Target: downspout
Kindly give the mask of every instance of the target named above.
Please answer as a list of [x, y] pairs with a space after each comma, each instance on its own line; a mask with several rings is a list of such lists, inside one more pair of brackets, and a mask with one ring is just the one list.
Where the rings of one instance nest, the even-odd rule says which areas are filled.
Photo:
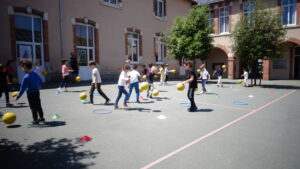
[[61, 53], [61, 60], [62, 60], [64, 55], [63, 42], [64, 33], [63, 32], [63, 0], [59, 0], [59, 13], [60, 29], [60, 37]]

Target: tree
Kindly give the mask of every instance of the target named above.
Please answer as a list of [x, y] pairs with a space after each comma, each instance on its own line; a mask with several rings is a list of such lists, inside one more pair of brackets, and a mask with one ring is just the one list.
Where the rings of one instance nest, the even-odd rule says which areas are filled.
[[184, 58], [193, 60], [196, 59], [206, 60], [213, 46], [212, 43], [212, 38], [209, 36], [212, 32], [212, 28], [210, 27], [208, 19], [209, 15], [208, 11], [209, 11], [207, 6], [201, 6], [199, 7], [194, 7], [189, 11], [189, 15], [185, 17], [177, 17], [170, 31], [166, 34], [165, 39], [170, 54], [176, 58], [174, 59], [180, 60]]
[[264, 4], [259, 0], [254, 1], [255, 9], [251, 14], [247, 16], [243, 16], [240, 21], [236, 24], [235, 28], [232, 34], [233, 42], [234, 42], [233, 47], [236, 56], [241, 60], [244, 67], [248, 68], [251, 75], [251, 85], [253, 76], [255, 77], [255, 86], [256, 84], [257, 73], [263, 71], [258, 69], [262, 67], [258, 65], [258, 60], [268, 59], [272, 59], [281, 58], [283, 50], [281, 44], [283, 42], [286, 32], [281, 23], [281, 13], [276, 9], [270, 8], [270, 3], [268, 6]]

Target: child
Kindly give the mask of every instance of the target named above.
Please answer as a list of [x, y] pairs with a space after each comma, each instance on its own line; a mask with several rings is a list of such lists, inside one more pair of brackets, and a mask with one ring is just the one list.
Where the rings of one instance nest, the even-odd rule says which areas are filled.
[[14, 71], [14, 69], [12, 65], [11, 66], [12, 62], [10, 59], [9, 61], [7, 61], [6, 65], [6, 69], [5, 67], [7, 75], [9, 76], [9, 80], [11, 81], [13, 77]]
[[[27, 124], [32, 125], [39, 124], [39, 122], [45, 122], [45, 120], [43, 115], [43, 111], [41, 105], [40, 94], [39, 90], [41, 86], [42, 82], [42, 81], [36, 72], [32, 71], [32, 62], [28, 61], [25, 61], [21, 63], [21, 65], [23, 70], [26, 74], [23, 78], [21, 85], [19, 94], [15, 97], [12, 100], [17, 101], [23, 94], [26, 90], [29, 104], [31, 111], [32, 111], [33, 121]], [[39, 115], [39, 120], [38, 118]]]
[[136, 72], [137, 66], [135, 65], [132, 66], [132, 71], [129, 72], [130, 81], [129, 94], [128, 99], [130, 98], [133, 88], [135, 88], [136, 96], [136, 102], [139, 103], [140, 103], [139, 98], [140, 93], [139, 92], [139, 84], [140, 74], [137, 70]]
[[147, 70], [146, 65], [142, 65], [142, 73], [143, 75], [147, 75]]
[[166, 76], [165, 80], [165, 84], [167, 84], [168, 78], [168, 71], [169, 73], [168, 66], [170, 65], [166, 64], [165, 65], [165, 69], [166, 75], [164, 76]]
[[165, 65], [161, 65], [159, 73], [160, 73], [160, 84], [163, 85], [165, 84], [166, 74], [166, 70], [164, 66]]
[[210, 75], [206, 69], [204, 64], [203, 63], [200, 67], [200, 76], [199, 80], [201, 77], [202, 81], [201, 80], [202, 84], [202, 92], [200, 93], [206, 93], [207, 89], [206, 91], [206, 86], [207, 80], [211, 79], [210, 78]]
[[184, 65], [185, 70], [189, 71], [188, 72], [187, 76], [187, 80], [183, 82], [185, 83], [189, 83], [189, 84], [188, 94], [187, 94], [189, 101], [190, 99], [191, 106], [188, 110], [189, 112], [193, 112], [197, 111], [197, 107], [194, 101], [194, 94], [195, 90], [197, 87], [197, 79], [195, 71], [193, 69], [193, 65], [192, 61], [187, 61]]
[[102, 83], [99, 71], [96, 66], [96, 63], [94, 61], [90, 61], [89, 64], [89, 66], [92, 70], [92, 82], [90, 90], [90, 102], [91, 104], [95, 103], [93, 101], [93, 95], [96, 88], [98, 92], [106, 101], [105, 104], [108, 104], [110, 100], [101, 89], [101, 83]]
[[247, 81], [249, 76], [249, 75], [246, 69], [244, 67], [243, 69], [243, 73], [244, 71], [243, 75], [240, 76], [245, 78], [244, 79], [243, 81], [245, 85], [245, 87], [248, 87], [249, 86]]
[[152, 69], [153, 64], [149, 64], [147, 70], [147, 77], [150, 72], [151, 72], [151, 67]]
[[128, 107], [127, 103], [128, 97], [129, 99], [129, 95], [128, 93], [125, 89], [126, 82], [129, 80], [127, 72], [131, 70], [130, 65], [125, 64], [122, 69], [122, 71], [119, 77], [118, 84], [118, 88], [119, 90], [118, 95], [116, 99], [115, 105], [115, 109], [116, 109], [120, 108], [118, 106], [119, 99], [121, 98], [122, 94], [122, 92], [125, 96], [124, 102], [123, 104], [124, 108], [127, 108]]
[[68, 64], [67, 60], [63, 59], [65, 60], [62, 60], [62, 81], [60, 87], [58, 89], [60, 92], [62, 87], [63, 88], [64, 88], [65, 93], [67, 90], [67, 86], [69, 78], [69, 72], [71, 72], [74, 70], [69, 70], [68, 66], [66, 65]]
[[218, 65], [214, 73], [213, 72], [213, 77], [216, 73], [218, 78], [217, 87], [221, 86], [222, 87], [223, 87], [222, 80], [222, 78], [224, 70], [221, 66], [222, 65]]
[[149, 73], [147, 75], [147, 81], [149, 85], [147, 92], [147, 97], [153, 98], [152, 97], [152, 92], [154, 88], [154, 78], [156, 67], [154, 66], [152, 66]]
[[12, 105], [9, 102], [9, 77], [7, 73], [6, 72], [4, 65], [0, 64], [0, 98], [2, 97], [2, 93], [6, 94], [5, 95], [6, 101], [6, 107], [10, 107]]
[[44, 77], [42, 73], [43, 71], [43, 69], [41, 65], [41, 60], [39, 59], [37, 59], [36, 62], [34, 69], [34, 70], [39, 76], [42, 80], [44, 83]]

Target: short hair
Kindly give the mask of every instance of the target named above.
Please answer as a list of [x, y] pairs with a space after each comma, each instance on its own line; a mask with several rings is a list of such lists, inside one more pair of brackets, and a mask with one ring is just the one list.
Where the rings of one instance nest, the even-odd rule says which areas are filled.
[[123, 70], [130, 70], [131, 69], [130, 65], [126, 64], [123, 66]]
[[96, 65], [96, 62], [95, 61], [91, 61], [90, 60], [89, 65]]
[[188, 60], [187, 60], [184, 65], [185, 65], [191, 68], [194, 66], [192, 61]]
[[143, 63], [142, 67], [146, 67], [145, 63], [144, 65]]
[[67, 63], [67, 59], [63, 59], [62, 62], [63, 65], [66, 61]]
[[135, 69], [137, 68], [137, 65], [133, 65], [132, 68]]
[[152, 63], [147, 66], [151, 68], [153, 65]]
[[22, 61], [21, 64], [22, 67], [26, 67], [28, 69], [32, 69], [32, 62], [28, 60], [24, 60], [26, 61]]

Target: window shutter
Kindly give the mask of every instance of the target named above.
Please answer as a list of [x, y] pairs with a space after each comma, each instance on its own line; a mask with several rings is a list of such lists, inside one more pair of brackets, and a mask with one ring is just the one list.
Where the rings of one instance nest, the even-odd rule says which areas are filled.
[[157, 15], [157, 1], [155, 0], [153, 0], [153, 12], [155, 15], [156, 17]]
[[129, 34], [125, 33], [125, 55], [128, 55], [128, 35]]
[[166, 2], [167, 0], [162, 1], [164, 2], [164, 16], [168, 15], [167, 14], [166, 11], [167, 13], [167, 6]]
[[143, 56], [143, 49], [142, 51], [143, 47], [142, 40], [142, 35], [139, 35], [139, 56]]

